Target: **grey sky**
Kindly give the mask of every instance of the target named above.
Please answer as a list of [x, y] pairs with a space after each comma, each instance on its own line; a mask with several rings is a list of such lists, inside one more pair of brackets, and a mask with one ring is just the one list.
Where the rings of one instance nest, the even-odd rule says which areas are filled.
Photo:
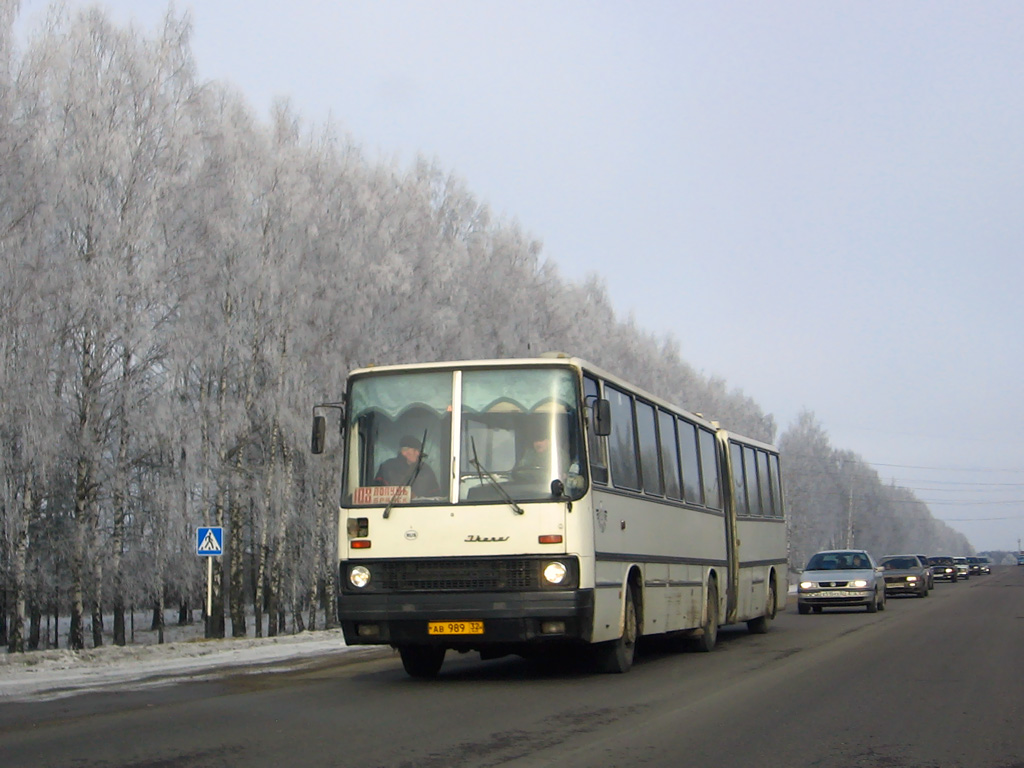
[[[196, 0], [176, 4], [191, 13], [200, 77], [233, 82], [263, 116], [275, 96], [286, 96], [309, 122], [332, 120], [374, 156], [394, 157], [405, 166], [420, 152], [462, 176], [477, 197], [545, 243], [543, 253], [571, 280], [593, 272], [603, 276], [617, 309], [647, 330], [675, 335], [687, 362], [755, 398], [785, 429], [802, 407], [814, 411], [837, 448], [855, 450], [885, 477], [913, 489], [979, 549], [1014, 548], [1024, 533], [1024, 405], [1021, 400], [1024, 210], [1024, 4], [1017, 2], [622, 2], [298, 0]], [[105, 0], [115, 19], [152, 29], [168, 6], [156, 0]], [[22, 0], [23, 21], [39, 21], [45, 2]]]

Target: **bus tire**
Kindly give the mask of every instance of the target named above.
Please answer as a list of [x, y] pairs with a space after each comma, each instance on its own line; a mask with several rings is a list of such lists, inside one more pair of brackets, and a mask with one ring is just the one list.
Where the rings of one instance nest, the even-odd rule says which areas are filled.
[[716, 581], [710, 580], [708, 587], [708, 592], [705, 621], [701, 628], [701, 633], [696, 642], [696, 649], [701, 652], [709, 652], [713, 650], [717, 642], [718, 626], [718, 593]]
[[399, 651], [404, 668], [408, 675], [415, 678], [428, 679], [436, 677], [443, 663], [446, 651], [445, 647], [427, 646], [400, 646]]
[[594, 649], [596, 666], [599, 671], [609, 673], [626, 673], [631, 667], [635, 657], [636, 644], [640, 634], [639, 617], [637, 610], [633, 585], [627, 585], [625, 595], [623, 632], [621, 637], [616, 640], [599, 644]]
[[763, 634], [768, 632], [770, 625], [776, 614], [776, 594], [774, 581], [771, 581], [768, 588], [767, 603], [763, 615], [747, 621], [747, 628], [749, 633], [754, 634]]

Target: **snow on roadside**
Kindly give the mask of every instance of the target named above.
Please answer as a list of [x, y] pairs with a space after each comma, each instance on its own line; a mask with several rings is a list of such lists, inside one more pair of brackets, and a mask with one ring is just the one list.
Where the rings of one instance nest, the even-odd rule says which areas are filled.
[[[89, 690], [126, 690], [167, 684], [183, 677], [191, 679], [210, 679], [225, 671], [253, 665], [274, 664], [277, 671], [289, 669], [287, 662], [327, 654], [353, 650], [346, 646], [340, 629], [305, 632], [268, 638], [250, 638], [178, 641], [160, 645], [146, 644], [123, 646], [108, 645], [76, 652], [68, 650], [47, 650], [13, 654], [0, 654], [0, 704], [16, 701], [41, 701], [65, 697]], [[254, 672], [267, 671], [256, 665]]]

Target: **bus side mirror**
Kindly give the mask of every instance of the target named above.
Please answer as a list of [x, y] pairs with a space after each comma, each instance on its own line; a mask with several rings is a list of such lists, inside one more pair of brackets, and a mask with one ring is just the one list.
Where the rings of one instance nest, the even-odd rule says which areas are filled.
[[611, 432], [611, 413], [610, 404], [607, 399], [596, 399], [594, 406], [594, 418], [595, 422], [594, 427], [595, 434], [599, 436], [608, 436]]
[[326, 418], [321, 415], [314, 415], [313, 420], [311, 446], [311, 452], [318, 455], [323, 453], [325, 445], [326, 425]]

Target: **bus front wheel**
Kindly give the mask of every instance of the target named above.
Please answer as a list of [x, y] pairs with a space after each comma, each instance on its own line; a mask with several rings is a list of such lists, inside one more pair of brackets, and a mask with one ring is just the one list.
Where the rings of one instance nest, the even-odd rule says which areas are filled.
[[621, 637], [616, 640], [599, 644], [593, 650], [598, 671], [613, 673], [623, 673], [628, 671], [632, 666], [635, 656], [636, 645], [640, 632], [639, 621], [633, 587], [627, 586], [625, 596], [623, 631]]
[[438, 673], [444, 661], [446, 649], [442, 647], [426, 646], [400, 646], [399, 651], [404, 668], [408, 675], [415, 678], [434, 678]]

